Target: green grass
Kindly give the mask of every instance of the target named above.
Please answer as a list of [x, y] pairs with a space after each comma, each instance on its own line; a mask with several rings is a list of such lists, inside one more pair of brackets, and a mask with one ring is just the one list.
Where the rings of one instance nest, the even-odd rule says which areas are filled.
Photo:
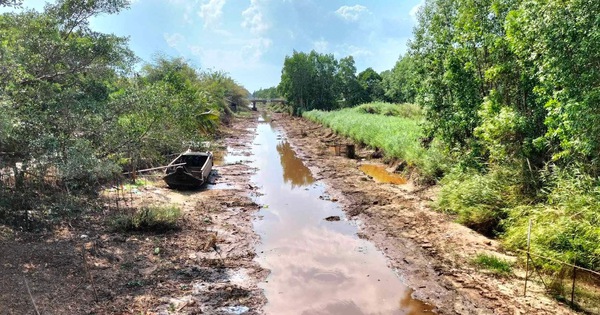
[[142, 208], [130, 213], [116, 215], [110, 219], [110, 224], [114, 230], [125, 232], [139, 231], [162, 232], [177, 229], [177, 223], [182, 214], [179, 207], [171, 205], [165, 205], [161, 206], [151, 206]]
[[499, 258], [495, 256], [482, 253], [480, 253], [471, 261], [480, 268], [488, 270], [496, 274], [503, 275], [508, 275], [512, 273], [512, 266], [510, 262], [506, 260]]
[[428, 150], [421, 145], [421, 140], [424, 135], [420, 125], [422, 121], [420, 111], [415, 105], [409, 104], [370, 103], [356, 107], [327, 112], [316, 110], [306, 112], [302, 115], [308, 119], [326, 125], [338, 133], [348, 137], [357, 142], [382, 149], [387, 157], [397, 158], [406, 161], [410, 169], [417, 169], [426, 181], [439, 177], [445, 168], [442, 162], [445, 160], [441, 149], [434, 143]]
[[268, 109], [273, 112], [278, 113], [285, 113], [289, 114], [292, 112], [292, 108], [288, 105], [283, 104], [279, 103], [269, 103], [268, 105]]
[[395, 116], [419, 120], [423, 119], [423, 114], [421, 109], [418, 105], [405, 103], [406, 104], [397, 104], [382, 102], [374, 102], [361, 105], [355, 108], [357, 112], [368, 114], [375, 114], [387, 116]]

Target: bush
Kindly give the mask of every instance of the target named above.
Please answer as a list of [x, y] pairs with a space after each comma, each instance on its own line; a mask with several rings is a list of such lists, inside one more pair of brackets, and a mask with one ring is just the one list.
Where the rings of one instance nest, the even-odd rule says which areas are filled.
[[[600, 185], [599, 180], [583, 175], [569, 175], [561, 170], [555, 170], [552, 187], [548, 187], [548, 192], [545, 203], [518, 206], [510, 210], [510, 219], [506, 221], [507, 231], [505, 238], [505, 245], [509, 248], [525, 248], [527, 231], [530, 218], [532, 221], [531, 244], [532, 251], [541, 255], [570, 263], [576, 258], [577, 265], [595, 270], [600, 269]], [[560, 266], [545, 260], [545, 269], [558, 270]]]
[[480, 253], [471, 261], [477, 266], [491, 271], [494, 273], [502, 275], [509, 275], [512, 271], [512, 267], [510, 262], [499, 258], [495, 256], [482, 253]]
[[358, 113], [377, 114], [387, 116], [394, 116], [414, 119], [419, 120], [423, 118], [423, 114], [421, 109], [418, 105], [414, 104], [404, 103], [406, 104], [397, 104], [382, 102], [373, 102], [371, 103], [363, 104], [355, 108]]
[[494, 236], [502, 231], [502, 222], [507, 216], [508, 209], [516, 205], [519, 199], [519, 186], [515, 179], [515, 174], [508, 169], [503, 168], [494, 170], [484, 174], [473, 171], [465, 172], [459, 169], [455, 169], [442, 180], [442, 188], [435, 207], [445, 212], [457, 214], [459, 222], [487, 236]]
[[[396, 158], [406, 161], [411, 169], [419, 170], [422, 181], [430, 182], [435, 180], [443, 174], [446, 168], [444, 155], [441, 146], [437, 146], [433, 149], [427, 149], [421, 145], [423, 134], [420, 124], [421, 120], [413, 117], [402, 117], [402, 110], [397, 110], [398, 107], [406, 106], [386, 103], [370, 103], [353, 108], [348, 108], [330, 112], [315, 110], [303, 113], [304, 117], [329, 127], [339, 134], [346, 136], [357, 142], [366, 144], [372, 147], [382, 149], [388, 157]], [[393, 112], [392, 107], [397, 115], [391, 115], [379, 114]]]
[[144, 207], [131, 213], [118, 215], [112, 218], [111, 223], [112, 227], [117, 231], [129, 232], [134, 231], [142, 231], [163, 232], [176, 229], [178, 220], [181, 216], [181, 211], [179, 207], [171, 205], [165, 205], [163, 206], [154, 206]]

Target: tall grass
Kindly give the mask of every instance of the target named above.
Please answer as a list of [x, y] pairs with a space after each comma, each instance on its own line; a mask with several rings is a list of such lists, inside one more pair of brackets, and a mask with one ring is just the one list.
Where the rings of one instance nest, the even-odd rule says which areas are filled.
[[419, 108], [411, 104], [368, 103], [357, 107], [328, 112], [316, 110], [306, 112], [302, 115], [308, 119], [324, 124], [340, 134], [348, 137], [360, 143], [382, 149], [387, 156], [404, 160], [411, 167], [418, 169], [425, 179], [430, 180], [441, 174], [444, 168], [442, 161], [444, 161], [442, 151], [435, 143], [428, 150], [421, 145], [421, 140], [424, 136], [420, 124], [422, 120]]

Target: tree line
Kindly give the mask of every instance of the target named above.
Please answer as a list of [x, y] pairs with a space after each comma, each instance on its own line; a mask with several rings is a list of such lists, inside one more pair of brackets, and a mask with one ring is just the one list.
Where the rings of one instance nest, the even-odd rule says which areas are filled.
[[376, 99], [398, 102], [414, 102], [421, 106], [425, 114], [423, 143], [442, 145], [451, 166], [442, 180], [443, 187], [437, 206], [445, 211], [458, 213], [460, 221], [487, 235], [502, 235], [510, 246], [522, 247], [528, 219], [534, 219], [534, 245], [548, 255], [565, 260], [577, 259], [578, 263], [593, 268], [600, 268], [600, 141], [600, 0], [426, 0], [420, 10], [409, 48], [391, 70], [355, 77], [352, 58], [337, 61], [330, 55], [295, 52], [284, 60], [279, 90], [299, 110], [321, 109], [329, 110]]
[[349, 56], [337, 60], [332, 54], [324, 54], [313, 51], [307, 53], [294, 51], [292, 55], [285, 57], [280, 83], [277, 87], [277, 92], [289, 101], [296, 115], [308, 110], [317, 109], [329, 110], [353, 106], [368, 102], [382, 100], [389, 101], [404, 101], [394, 95], [386, 96], [384, 89], [385, 78], [370, 67], [357, 74], [354, 58]]
[[[62, 192], [74, 196], [81, 192], [95, 192], [100, 185], [117, 176], [122, 170], [166, 163], [168, 155], [196, 146], [216, 132], [219, 124], [226, 122], [231, 115], [229, 103], [244, 104], [249, 93], [226, 74], [218, 71], [199, 71], [182, 59], [159, 57], [135, 71], [139, 60], [129, 48], [126, 38], [94, 31], [89, 25], [89, 19], [100, 14], [114, 14], [129, 7], [126, 0], [102, 0], [92, 1], [60, 0], [55, 3], [46, 5], [42, 12], [27, 10], [20, 13], [5, 13], [0, 16], [0, 88], [0, 201], [0, 220], [10, 218], [12, 213], [22, 210], [40, 209], [40, 211], [67, 207], [56, 198]], [[2, 1], [1, 6], [17, 6], [20, 1]]]

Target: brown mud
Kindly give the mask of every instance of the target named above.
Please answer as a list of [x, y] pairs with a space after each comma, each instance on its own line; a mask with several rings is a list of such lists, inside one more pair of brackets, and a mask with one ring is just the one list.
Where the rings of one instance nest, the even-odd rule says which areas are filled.
[[499, 276], [475, 267], [471, 260], [479, 253], [489, 254], [513, 261], [517, 258], [504, 252], [499, 243], [454, 222], [452, 216], [433, 211], [428, 207], [436, 193], [436, 187], [417, 187], [409, 180], [407, 184], [401, 185], [391, 184], [368, 175], [359, 169], [364, 165], [379, 165], [378, 170], [388, 167], [379, 159], [368, 159], [375, 153], [367, 148], [357, 148], [357, 160], [335, 155], [330, 148], [334, 145], [353, 142], [337, 135], [329, 129], [304, 119], [281, 114], [272, 114], [276, 124], [286, 132], [287, 139], [298, 155], [312, 171], [317, 180], [322, 180], [329, 187], [326, 191], [332, 199], [339, 200], [347, 216], [356, 220], [360, 226], [359, 236], [370, 240], [386, 255], [390, 268], [397, 270], [404, 284], [414, 290], [411, 296], [435, 306], [435, 312], [442, 314], [572, 314], [569, 308], [546, 295], [540, 283], [529, 283], [527, 297], [523, 297], [524, 271], [516, 270], [512, 276]]
[[[214, 185], [198, 191], [182, 191], [170, 190], [159, 180], [148, 186], [132, 188], [118, 199], [115, 189], [105, 192], [106, 204], [102, 212], [85, 213], [45, 233], [26, 233], [3, 227], [0, 239], [0, 314], [150, 314], [261, 314], [265, 299], [262, 291], [256, 284], [268, 274], [254, 260], [254, 249], [259, 237], [253, 232], [252, 217], [259, 208], [250, 197], [253, 192], [249, 180], [254, 170], [237, 161], [244, 159], [256, 125], [256, 118], [238, 119], [225, 133], [221, 144], [232, 151], [215, 169]], [[178, 230], [162, 233], [140, 232], [114, 232], [109, 226], [112, 216], [125, 208], [133, 208], [154, 204], [178, 205], [183, 213]], [[119, 200], [120, 210], [115, 209]]]
[[[527, 298], [522, 296], [523, 271], [509, 277], [500, 277], [475, 268], [469, 261], [479, 252], [515, 259], [502, 252], [499, 244], [453, 222], [453, 218], [430, 210], [428, 205], [436, 189], [416, 187], [409, 181], [403, 185], [386, 183], [380, 177], [384, 165], [378, 160], [361, 161], [374, 152], [358, 148], [356, 160], [333, 155], [330, 144], [349, 142], [321, 126], [305, 120], [282, 115], [274, 115], [276, 161], [261, 166], [255, 158], [262, 145], [257, 132], [257, 115], [246, 119], [237, 119], [225, 133], [221, 145], [227, 148], [227, 154], [219, 158], [213, 184], [201, 191], [183, 192], [169, 190], [160, 182], [130, 190], [120, 200], [120, 207], [138, 207], [145, 204], [178, 204], [184, 212], [178, 230], [165, 233], [115, 232], [107, 226], [116, 211], [116, 193], [109, 191], [107, 204], [100, 213], [84, 213], [45, 233], [27, 233], [0, 226], [0, 314], [36, 314], [35, 306], [41, 314], [422, 314], [432, 305], [439, 314], [571, 314], [570, 310], [545, 295], [540, 284], [529, 283]], [[300, 215], [276, 211], [280, 203], [303, 212], [307, 203], [277, 198], [277, 189], [283, 186], [301, 199], [310, 200], [309, 209]], [[376, 164], [379, 174], [366, 175], [359, 167]], [[272, 173], [260, 174], [273, 163], [281, 164]], [[375, 270], [362, 269], [368, 259]], [[282, 295], [267, 302], [265, 295]]]
[[346, 218], [338, 203], [327, 194], [323, 182], [315, 179], [310, 170], [296, 154], [280, 128], [268, 122], [267, 115], [259, 123], [252, 153], [257, 172], [251, 177], [260, 195], [255, 199], [262, 207], [255, 222], [255, 231], [262, 237], [257, 249], [258, 253], [257, 260], [271, 273], [262, 285], [268, 302], [265, 307], [266, 314], [342, 314], [346, 315], [375, 314], [431, 314], [432, 307], [411, 297], [412, 291], [402, 282], [393, 269], [388, 268], [385, 256], [369, 241], [359, 237], [356, 222]]

